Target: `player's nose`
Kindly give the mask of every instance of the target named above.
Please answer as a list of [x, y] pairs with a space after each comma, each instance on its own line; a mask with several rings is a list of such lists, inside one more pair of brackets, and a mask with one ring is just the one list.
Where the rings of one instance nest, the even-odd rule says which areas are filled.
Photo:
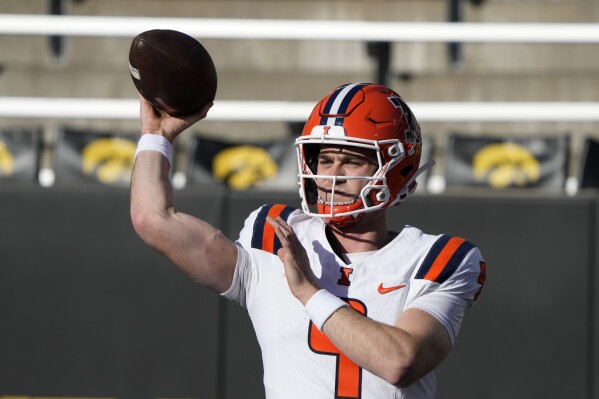
[[343, 184], [347, 182], [347, 179], [344, 178], [344, 174], [341, 170], [339, 173], [335, 173], [335, 184]]
[[[338, 162], [335, 162], [332, 167], [331, 172], [332, 175], [337, 176], [344, 176], [345, 174], [344, 169], [342, 164]], [[339, 182], [340, 180], [338, 179], [337, 181]]]

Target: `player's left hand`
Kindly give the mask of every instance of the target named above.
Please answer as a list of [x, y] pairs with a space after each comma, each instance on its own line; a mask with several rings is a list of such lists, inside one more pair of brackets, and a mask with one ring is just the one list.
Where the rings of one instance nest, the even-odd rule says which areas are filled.
[[275, 232], [282, 246], [277, 253], [284, 265], [286, 278], [290, 289], [293, 295], [304, 305], [319, 289], [314, 275], [310, 266], [308, 257], [305, 249], [290, 226], [280, 217], [275, 218], [267, 217], [267, 221], [275, 230]]

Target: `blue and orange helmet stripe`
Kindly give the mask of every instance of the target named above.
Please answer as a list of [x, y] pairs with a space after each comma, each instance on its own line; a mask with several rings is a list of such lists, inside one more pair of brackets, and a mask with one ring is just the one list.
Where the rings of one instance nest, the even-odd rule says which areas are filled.
[[370, 84], [366, 83], [351, 83], [353, 84], [348, 84], [338, 87], [329, 97], [321, 111], [320, 125], [341, 126], [343, 125], [343, 120], [348, 110], [349, 105], [354, 97], [361, 89]]

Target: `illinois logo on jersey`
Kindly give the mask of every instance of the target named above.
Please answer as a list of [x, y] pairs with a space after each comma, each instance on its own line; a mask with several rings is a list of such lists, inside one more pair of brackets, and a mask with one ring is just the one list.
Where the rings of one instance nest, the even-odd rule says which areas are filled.
[[337, 282], [338, 285], [349, 286], [351, 285], [351, 282], [350, 277], [353, 272], [353, 268], [344, 267], [340, 267], [340, 277]]
[[129, 140], [118, 138], [100, 138], [92, 141], [83, 148], [82, 153], [82, 170], [87, 175], [95, 175], [98, 181], [107, 184], [112, 184], [118, 182], [126, 182], [130, 181], [136, 147], [135, 143]]

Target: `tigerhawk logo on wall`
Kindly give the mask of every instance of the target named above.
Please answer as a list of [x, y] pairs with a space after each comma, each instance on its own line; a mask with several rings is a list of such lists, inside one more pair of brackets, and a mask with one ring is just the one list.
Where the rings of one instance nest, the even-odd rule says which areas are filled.
[[118, 182], [128, 182], [130, 181], [136, 147], [135, 143], [129, 140], [120, 138], [99, 138], [91, 142], [84, 147], [82, 153], [81, 165], [83, 172], [87, 175], [93, 175], [101, 182], [105, 184], [112, 184]]
[[0, 139], [0, 175], [5, 176], [9, 176], [13, 173], [14, 167], [14, 157], [4, 142]]
[[501, 189], [540, 188], [545, 190], [560, 191], [564, 189], [565, 180], [568, 174], [569, 139], [567, 135], [502, 137], [482, 134], [478, 135], [454, 134], [448, 140], [448, 152], [445, 158], [446, 179], [448, 187], [483, 187], [495, 189]]
[[262, 148], [248, 145], [230, 147], [222, 150], [215, 155], [212, 161], [212, 171], [214, 178], [220, 181], [224, 181], [232, 188], [236, 190], [244, 190], [254, 185], [261, 180], [272, 178], [277, 174], [278, 170], [277, 163], [273, 160], [268, 152]]
[[527, 185], [533, 185], [538, 182], [540, 175], [540, 163], [528, 149], [521, 145], [509, 142], [492, 144], [482, 147], [473, 157], [472, 167], [475, 179], [480, 182], [487, 182], [493, 188], [505, 188], [511, 186], [523, 187]]
[[229, 141], [193, 135], [186, 148], [186, 172], [189, 185], [218, 183], [233, 190], [251, 190], [273, 189], [280, 190], [295, 189], [297, 182], [297, 160], [293, 146], [293, 136], [253, 143]]

